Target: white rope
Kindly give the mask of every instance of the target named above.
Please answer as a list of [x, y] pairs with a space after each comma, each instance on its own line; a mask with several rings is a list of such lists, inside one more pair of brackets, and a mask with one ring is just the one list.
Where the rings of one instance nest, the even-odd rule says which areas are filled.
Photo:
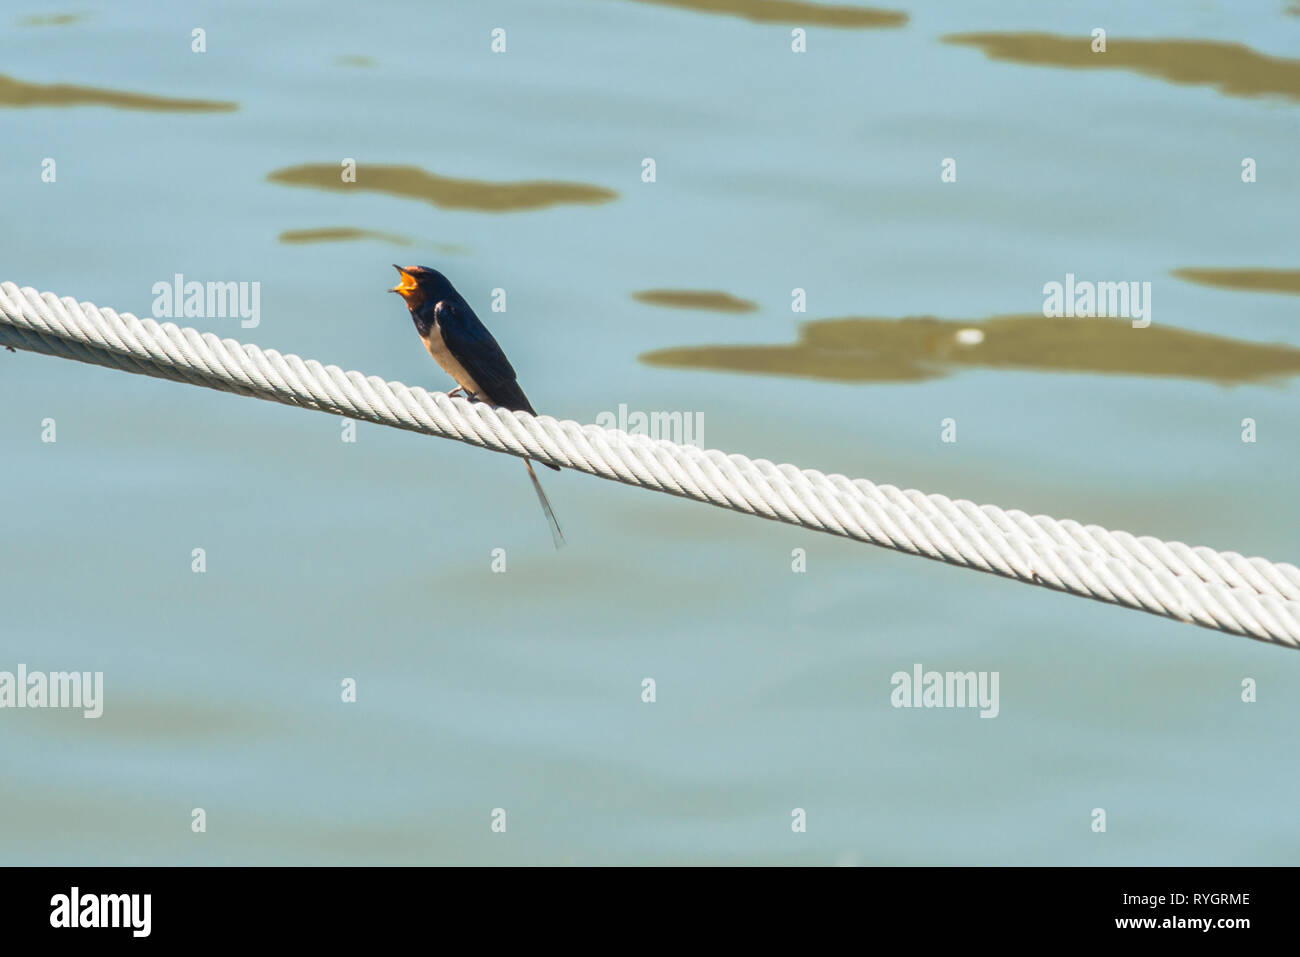
[[0, 344], [308, 408], [467, 443], [816, 530], [826, 532], [1239, 635], [1300, 648], [1300, 570], [1295, 566], [1049, 518], [813, 471], [542, 416], [533, 417], [414, 388], [166, 323], [155, 321], [0, 282]]

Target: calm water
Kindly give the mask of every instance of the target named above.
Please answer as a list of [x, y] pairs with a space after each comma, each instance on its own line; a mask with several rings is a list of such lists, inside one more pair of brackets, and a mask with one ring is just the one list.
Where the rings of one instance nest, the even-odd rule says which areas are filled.
[[[9, 0], [0, 19], [0, 179], [5, 217], [1, 278], [148, 316], [156, 281], [259, 281], [260, 325], [192, 318], [198, 328], [416, 385], [445, 388], [393, 295], [393, 261], [442, 267], [495, 330], [541, 411], [585, 422], [619, 408], [694, 412], [710, 447], [1271, 558], [1297, 561], [1297, 216], [1300, 159], [1300, 10], [1288, 2], [901, 3], [892, 17], [848, 8], [731, 0], [327, 4], [228, 2], [179, 11], [134, 1], [55, 7]], [[337, 418], [43, 357], [0, 352], [0, 453], [3, 465], [0, 669], [103, 671], [105, 714], [0, 710], [0, 863], [953, 863], [1294, 864], [1300, 859], [1294, 731], [1300, 654], [568, 473], [542, 476], [571, 544], [557, 554], [516, 460], [366, 424], [345, 444]], [[1043, 287], [1065, 278], [1151, 282], [1151, 328], [1042, 319]], [[926, 669], [1000, 672], [1000, 715], [890, 707], [890, 675], [920, 662]], [[1109, 30], [1107, 54], [1086, 50], [1095, 26]], [[953, 346], [964, 327], [985, 332], [982, 346]], [[807, 53], [791, 53], [792, 28], [807, 27]], [[1242, 679], [1258, 682], [1258, 703], [1240, 702]], [[806, 809], [807, 833], [791, 833], [791, 809]], [[1092, 808], [1107, 809], [1107, 833], [1090, 830]], [[793, 548], [807, 549], [807, 573], [791, 573]], [[358, 702], [340, 702], [342, 679], [356, 679]], [[345, 157], [358, 162], [357, 184], [338, 178]], [[490, 52], [492, 28], [506, 29], [506, 53]], [[194, 807], [206, 810], [207, 833], [190, 833]], [[791, 312], [791, 289], [806, 290], [807, 313]], [[494, 288], [507, 290], [507, 312], [489, 311]], [[206, 549], [207, 573], [191, 572], [192, 549]], [[493, 808], [507, 810], [506, 834], [490, 830]], [[1258, 442], [1241, 442], [1242, 419], [1256, 420]]]

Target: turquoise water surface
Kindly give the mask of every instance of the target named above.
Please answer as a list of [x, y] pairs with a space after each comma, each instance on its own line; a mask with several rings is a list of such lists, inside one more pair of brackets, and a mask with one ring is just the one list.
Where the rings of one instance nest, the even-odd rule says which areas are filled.
[[[43, 5], [14, 0], [0, 10], [0, 278], [148, 317], [159, 281], [258, 282], [257, 325], [214, 316], [178, 320], [203, 330], [426, 388], [447, 388], [394, 295], [392, 262], [442, 268], [498, 336], [540, 412], [586, 423], [625, 407], [691, 413], [708, 447], [1281, 561], [1300, 561], [1297, 206], [1300, 171], [1300, 9], [1284, 0], [960, 4], [910, 0], [871, 10], [841, 4], [608, 0]], [[104, 672], [104, 713], [0, 709], [0, 864], [1293, 864], [1300, 860], [1294, 733], [1300, 654], [568, 472], [541, 476], [570, 543], [556, 553], [519, 462], [465, 446], [362, 423], [348, 443], [338, 418], [57, 359], [0, 351], [0, 668]], [[1067, 275], [1151, 284], [1149, 329], [1042, 318], [1043, 286]], [[1000, 713], [892, 707], [892, 674], [924, 668], [999, 673]], [[952, 345], [966, 327], [985, 333], [969, 350]]]

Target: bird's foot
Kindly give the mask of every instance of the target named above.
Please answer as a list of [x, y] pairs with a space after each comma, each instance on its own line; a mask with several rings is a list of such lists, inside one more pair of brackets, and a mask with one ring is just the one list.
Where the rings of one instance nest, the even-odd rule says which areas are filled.
[[457, 397], [458, 395], [462, 396], [466, 395], [465, 391], [463, 387], [457, 387], [457, 388], [447, 393], [448, 397]]

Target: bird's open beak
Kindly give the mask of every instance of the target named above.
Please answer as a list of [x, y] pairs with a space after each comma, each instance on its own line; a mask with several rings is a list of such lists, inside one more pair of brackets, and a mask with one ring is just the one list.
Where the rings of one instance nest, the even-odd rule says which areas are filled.
[[414, 277], [409, 273], [403, 267], [393, 264], [395, 269], [401, 274], [401, 281], [395, 286], [389, 289], [388, 292], [393, 292], [405, 296], [417, 286]]

